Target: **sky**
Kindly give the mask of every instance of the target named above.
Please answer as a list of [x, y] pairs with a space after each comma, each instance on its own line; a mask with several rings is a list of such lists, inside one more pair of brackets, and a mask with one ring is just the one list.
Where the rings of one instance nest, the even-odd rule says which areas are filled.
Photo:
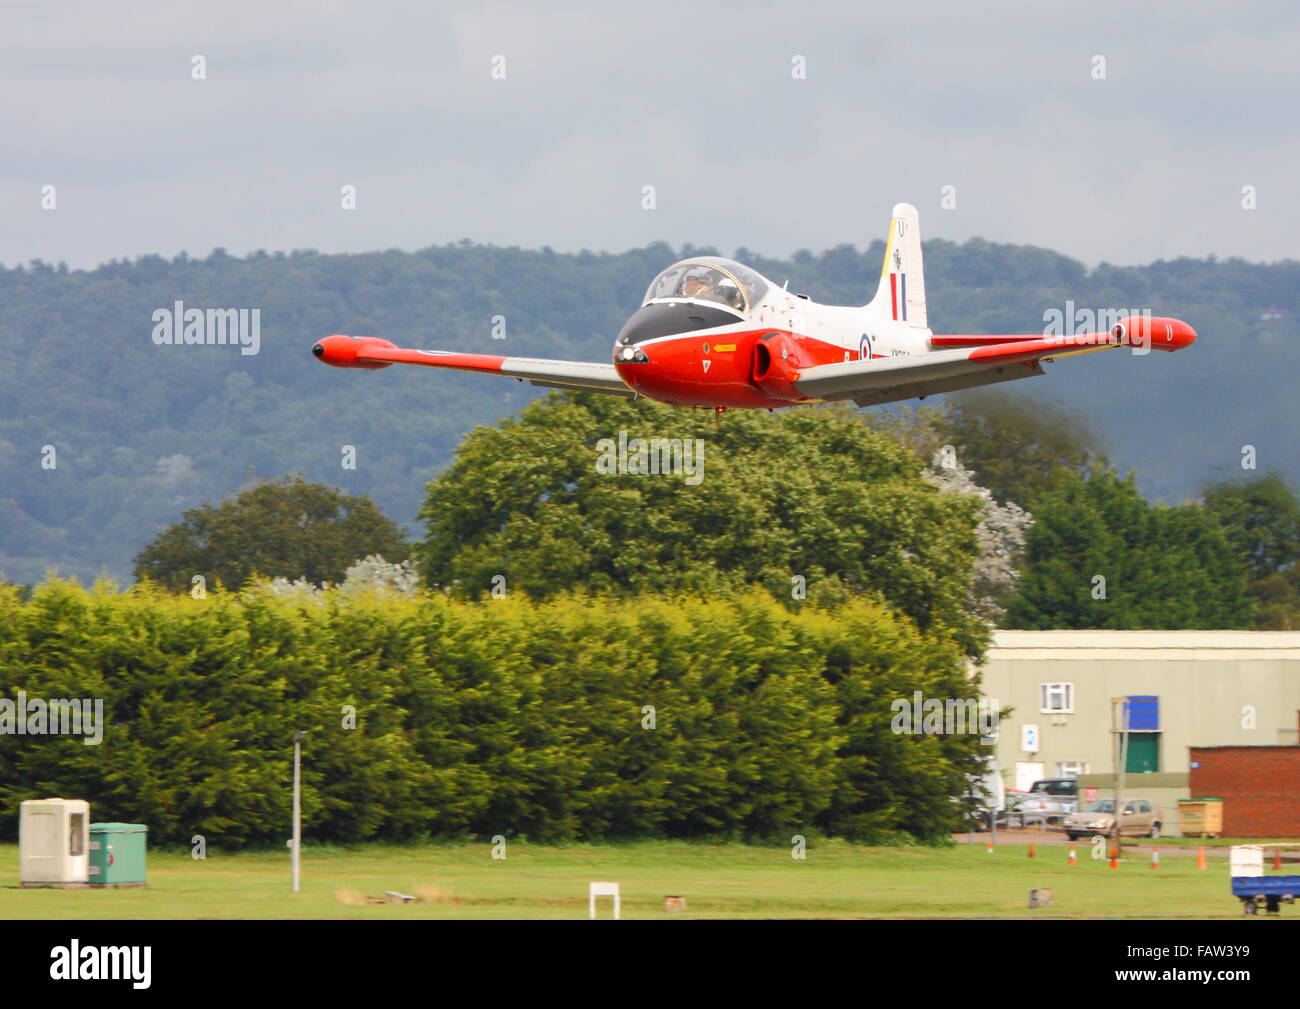
[[[882, 238], [894, 202], [916, 204], [925, 236], [1042, 245], [1094, 265], [1212, 254], [1267, 261], [1297, 256], [1300, 69], [1300, 9], [1262, 3], [984, 3], [530, 3], [327, 2], [309, 3], [5, 3], [0, 13], [0, 263], [10, 267], [36, 258], [84, 269], [117, 257], [311, 248], [326, 252], [414, 249], [465, 239], [502, 245], [619, 251], [658, 240], [780, 256]], [[355, 187], [355, 209], [344, 209], [344, 187]]]

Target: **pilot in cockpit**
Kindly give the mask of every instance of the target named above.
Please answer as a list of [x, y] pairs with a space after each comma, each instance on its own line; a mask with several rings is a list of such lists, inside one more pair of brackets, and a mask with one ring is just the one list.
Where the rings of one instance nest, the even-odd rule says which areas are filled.
[[711, 275], [708, 271], [700, 270], [691, 273], [685, 278], [683, 290], [685, 297], [692, 298], [710, 299], [714, 294], [714, 287]]

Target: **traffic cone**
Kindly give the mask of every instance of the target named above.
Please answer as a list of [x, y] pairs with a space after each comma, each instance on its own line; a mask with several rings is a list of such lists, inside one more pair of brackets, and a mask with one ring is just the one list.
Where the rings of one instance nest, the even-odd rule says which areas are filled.
[[994, 851], [994, 847], [991, 841], [986, 841], [986, 847], [987, 853], [991, 855]]
[[1110, 869], [1118, 869], [1118, 849], [1113, 847], [1111, 850], [1111, 856], [1109, 866]]
[[1069, 850], [1068, 861], [1068, 865], [1075, 865], [1077, 862], [1075, 846], [1071, 846]]
[[1160, 862], [1158, 849], [1153, 849], [1150, 868], [1158, 870]]
[[1028, 858], [1033, 859], [1035, 856], [1035, 847], [1033, 843], [1030, 843], [1028, 847]]
[[1204, 846], [1198, 846], [1197, 853], [1197, 863], [1196, 868], [1199, 870], [1206, 870], [1206, 862]]
[[1281, 848], [1274, 849], [1274, 857], [1273, 866], [1274, 870], [1281, 870]]

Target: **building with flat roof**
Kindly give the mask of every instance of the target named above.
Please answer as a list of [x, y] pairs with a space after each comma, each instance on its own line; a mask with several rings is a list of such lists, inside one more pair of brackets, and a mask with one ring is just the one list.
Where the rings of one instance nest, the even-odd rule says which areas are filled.
[[1164, 783], [1169, 773], [1188, 774], [1190, 747], [1288, 746], [1298, 744], [1297, 713], [1300, 708], [1300, 632], [1244, 631], [997, 631], [980, 672], [982, 694], [1012, 714], [1003, 720], [995, 747], [998, 764], [1007, 787], [1025, 789], [1036, 779], [1114, 772], [1113, 698], [1128, 698], [1126, 792], [1141, 795], [1142, 774], [1162, 775], [1148, 781]]

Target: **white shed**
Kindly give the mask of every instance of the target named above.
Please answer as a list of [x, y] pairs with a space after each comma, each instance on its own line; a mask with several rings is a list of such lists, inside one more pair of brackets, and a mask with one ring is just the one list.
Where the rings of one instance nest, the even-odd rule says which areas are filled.
[[56, 798], [23, 801], [21, 805], [19, 831], [20, 865], [20, 884], [25, 885], [88, 884], [89, 803], [84, 800]]

